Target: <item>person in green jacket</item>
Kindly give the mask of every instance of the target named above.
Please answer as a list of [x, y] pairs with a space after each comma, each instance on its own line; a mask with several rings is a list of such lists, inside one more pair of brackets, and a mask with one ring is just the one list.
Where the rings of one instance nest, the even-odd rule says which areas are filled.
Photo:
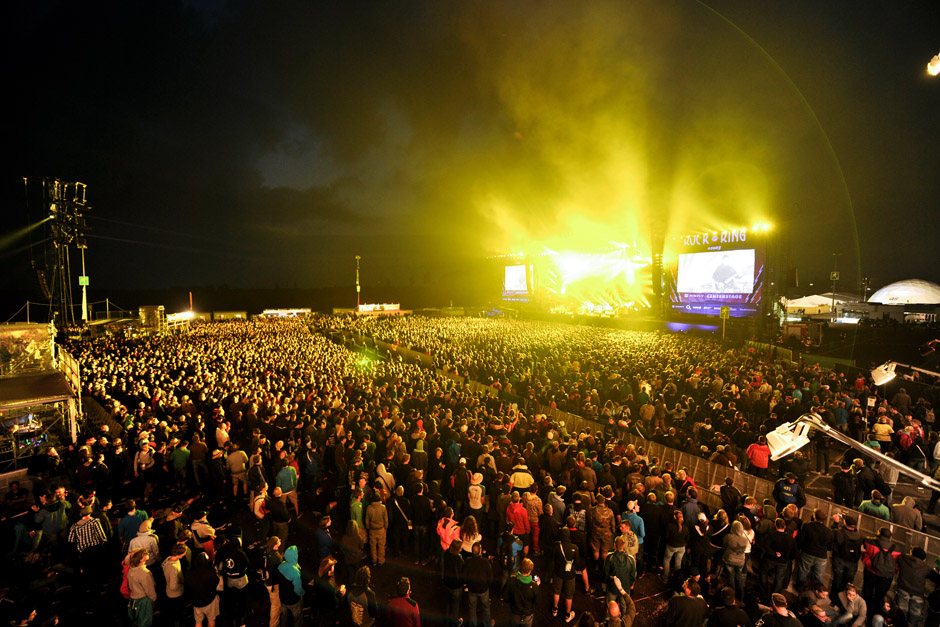
[[861, 513], [867, 514], [890, 522], [891, 516], [891, 512], [888, 506], [883, 503], [883, 495], [877, 490], [873, 490], [871, 494], [871, 499], [862, 501], [858, 508]]

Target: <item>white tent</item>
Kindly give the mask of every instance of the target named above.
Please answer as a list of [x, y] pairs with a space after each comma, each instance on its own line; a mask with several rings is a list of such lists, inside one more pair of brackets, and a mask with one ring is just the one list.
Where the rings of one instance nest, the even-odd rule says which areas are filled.
[[[785, 300], [784, 304], [788, 312], [800, 312], [810, 315], [814, 314], [827, 313], [832, 310], [833, 298], [832, 293], [822, 293], [824, 294], [810, 295], [797, 299]], [[854, 302], [857, 298], [850, 295], [835, 293], [835, 300], [836, 305], [842, 304], [848, 302]]]
[[878, 290], [867, 300], [871, 303], [894, 304], [940, 304], [940, 286], [928, 281], [913, 279], [893, 283]]

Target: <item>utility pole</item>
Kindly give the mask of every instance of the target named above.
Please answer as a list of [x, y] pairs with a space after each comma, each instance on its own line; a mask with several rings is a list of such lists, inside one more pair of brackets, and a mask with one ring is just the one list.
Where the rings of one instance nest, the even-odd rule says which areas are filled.
[[355, 256], [356, 264], [356, 281], [357, 303], [357, 312], [360, 305], [360, 295], [361, 291], [360, 280], [360, 264], [361, 256], [357, 255]]
[[832, 282], [832, 291], [831, 320], [835, 322], [836, 316], [836, 286], [839, 279], [839, 274], [837, 267], [838, 257], [842, 254], [838, 252], [833, 252], [833, 270], [831, 271], [830, 278]]

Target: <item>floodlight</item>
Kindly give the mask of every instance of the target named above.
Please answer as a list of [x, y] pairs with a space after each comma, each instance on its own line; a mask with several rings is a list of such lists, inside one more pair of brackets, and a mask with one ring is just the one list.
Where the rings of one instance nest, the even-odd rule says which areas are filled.
[[940, 373], [933, 371], [893, 361], [889, 361], [871, 371], [872, 377], [876, 385], [883, 385], [893, 380], [897, 375], [895, 370], [898, 366], [930, 375], [936, 377], [940, 377]]
[[771, 459], [775, 461], [783, 457], [790, 455], [810, 442], [808, 435], [812, 426], [805, 422], [798, 421], [793, 423], [787, 423], [768, 433], [766, 437], [768, 445], [771, 450]]
[[896, 378], [895, 367], [899, 364], [889, 361], [871, 371], [871, 375], [876, 386], [884, 385]]
[[927, 68], [929, 74], [933, 76], [937, 76], [940, 72], [940, 54], [933, 56], [929, 62]]
[[794, 452], [809, 443], [808, 435], [812, 429], [820, 430], [827, 436], [879, 462], [883, 465], [896, 469], [899, 473], [914, 479], [924, 486], [932, 490], [940, 491], [940, 481], [913, 469], [901, 462], [865, 445], [830, 426], [817, 413], [807, 413], [800, 416], [796, 421], [782, 425], [766, 436], [771, 450], [771, 459], [775, 461]]

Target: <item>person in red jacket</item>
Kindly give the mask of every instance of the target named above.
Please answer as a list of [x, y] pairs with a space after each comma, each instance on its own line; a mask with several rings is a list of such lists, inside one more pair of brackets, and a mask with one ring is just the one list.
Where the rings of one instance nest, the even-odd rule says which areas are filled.
[[870, 608], [879, 608], [890, 588], [898, 568], [897, 563], [901, 553], [891, 541], [892, 533], [888, 527], [881, 527], [876, 537], [864, 539], [864, 552], [862, 559], [864, 566], [862, 596]]
[[521, 497], [518, 491], [514, 491], [511, 497], [511, 501], [506, 510], [506, 519], [507, 523], [511, 521], [514, 525], [514, 531], [523, 543], [524, 549], [523, 548], [524, 555], [528, 555], [529, 546], [531, 545], [530, 533], [531, 529], [529, 522], [528, 513], [525, 507], [521, 502]]
[[420, 627], [421, 623], [418, 605], [410, 596], [411, 589], [410, 580], [406, 577], [402, 577], [397, 584], [397, 588], [398, 596], [394, 597], [389, 601], [388, 610], [391, 620], [392, 627]]
[[749, 462], [749, 472], [761, 478], [765, 476], [770, 461], [771, 451], [767, 443], [766, 436], [761, 435], [756, 443], [751, 444], [746, 451], [746, 456]]

